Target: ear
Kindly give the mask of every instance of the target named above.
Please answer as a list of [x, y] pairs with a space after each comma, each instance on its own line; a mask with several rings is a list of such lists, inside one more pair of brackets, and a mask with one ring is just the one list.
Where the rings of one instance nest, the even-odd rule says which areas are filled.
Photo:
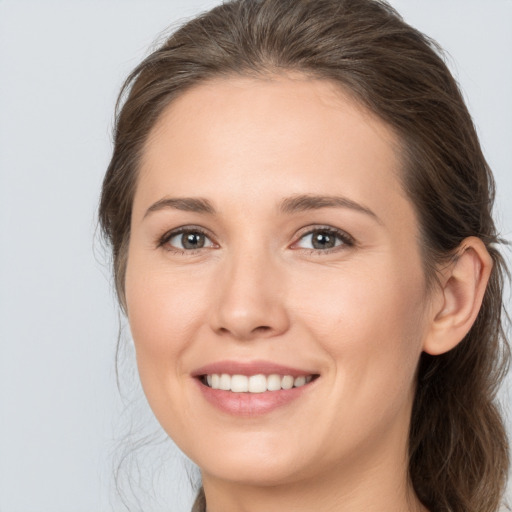
[[473, 324], [480, 309], [493, 264], [492, 260], [484, 244], [478, 237], [467, 237], [461, 244], [456, 253], [455, 259], [446, 267], [440, 270], [440, 286], [433, 293], [430, 325], [423, 346], [424, 351], [432, 355], [437, 355], [447, 352], [456, 346], [466, 336]]

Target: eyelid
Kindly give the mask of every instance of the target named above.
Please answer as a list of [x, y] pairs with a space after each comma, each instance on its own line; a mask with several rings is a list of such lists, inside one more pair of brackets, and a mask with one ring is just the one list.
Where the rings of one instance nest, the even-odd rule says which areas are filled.
[[[303, 228], [296, 234], [295, 239], [291, 246], [292, 249], [306, 251], [317, 254], [324, 254], [345, 249], [348, 247], [352, 247], [356, 245], [356, 242], [353, 236], [341, 229], [327, 225], [311, 225]], [[333, 234], [343, 241], [340, 245], [331, 248], [323, 249], [316, 249], [314, 248], [308, 249], [301, 247], [295, 247], [305, 236], [310, 235], [316, 231], [324, 231]]]
[[[323, 225], [320, 224], [307, 226], [299, 230], [295, 236], [295, 241], [291, 244], [290, 248], [319, 254], [325, 254], [331, 252], [345, 249], [356, 245], [356, 241], [350, 234], [343, 230], [329, 225]], [[209, 230], [197, 225], [183, 225], [167, 231], [162, 235], [157, 238], [156, 247], [160, 248], [164, 247], [173, 238], [181, 234], [188, 232], [196, 232], [202, 234], [211, 242], [212, 246], [195, 249], [182, 249], [169, 245], [166, 250], [182, 253], [193, 254], [201, 250], [219, 247]], [[332, 234], [340, 239], [342, 243], [332, 248], [322, 249], [295, 247], [301, 239], [308, 235], [312, 234], [316, 231], [324, 231]]]
[[[196, 232], [202, 234], [211, 242], [214, 247], [218, 246], [210, 232], [204, 228], [196, 225], [184, 225], [167, 231], [162, 235], [157, 238], [156, 244], [157, 248], [165, 248], [164, 246], [174, 237], [187, 232]], [[194, 253], [204, 249], [209, 249], [213, 247], [206, 247], [195, 249], [189, 249], [185, 250], [169, 245], [166, 250], [182, 253], [194, 254]]]

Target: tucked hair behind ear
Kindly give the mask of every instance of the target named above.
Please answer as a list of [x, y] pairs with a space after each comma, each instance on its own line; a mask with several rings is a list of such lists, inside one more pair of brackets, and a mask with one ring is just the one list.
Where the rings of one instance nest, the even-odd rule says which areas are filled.
[[[430, 285], [435, 286], [437, 265], [450, 259], [466, 236], [477, 236], [484, 242], [495, 264], [479, 315], [469, 334], [454, 350], [439, 356], [421, 356], [409, 438], [409, 475], [418, 497], [431, 512], [497, 512], [503, 492], [509, 468], [508, 445], [495, 394], [507, 368], [509, 351], [502, 325], [503, 315], [502, 292], [506, 267], [496, 245], [500, 242], [491, 216], [494, 198], [494, 182], [464, 100], [435, 43], [407, 24], [386, 2], [373, 0], [230, 0], [185, 24], [133, 71], [124, 85], [118, 106], [113, 155], [104, 181], [99, 214], [103, 231], [112, 245], [117, 293], [124, 308], [124, 281], [132, 204], [140, 157], [146, 138], [165, 107], [188, 88], [214, 78], [233, 75], [260, 76], [293, 71], [335, 82], [383, 120], [396, 132], [401, 142], [403, 186], [416, 210], [421, 227], [424, 268]], [[204, 510], [204, 497], [201, 492], [195, 509]]]

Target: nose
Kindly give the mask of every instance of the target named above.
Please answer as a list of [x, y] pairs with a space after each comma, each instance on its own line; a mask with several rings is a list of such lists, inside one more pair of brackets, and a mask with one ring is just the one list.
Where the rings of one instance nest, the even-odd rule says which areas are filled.
[[219, 335], [243, 341], [259, 338], [268, 338], [281, 335], [289, 329], [289, 318], [284, 301], [285, 293], [283, 274], [276, 262], [272, 259], [271, 255], [264, 255], [261, 250], [258, 254], [245, 252], [228, 256], [224, 262], [222, 270], [217, 276], [215, 286], [217, 291], [210, 322], [212, 329]]

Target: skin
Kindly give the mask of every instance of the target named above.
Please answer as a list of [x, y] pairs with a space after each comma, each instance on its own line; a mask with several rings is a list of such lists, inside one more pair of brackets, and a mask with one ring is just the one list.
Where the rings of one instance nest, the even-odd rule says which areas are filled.
[[[330, 82], [289, 75], [262, 79], [232, 78], [202, 84], [181, 95], [165, 111], [147, 139], [134, 200], [126, 279], [127, 311], [136, 349], [139, 373], [149, 403], [165, 431], [201, 469], [209, 512], [306, 510], [392, 512], [423, 510], [407, 479], [407, 441], [417, 363], [422, 350], [441, 353], [460, 341], [476, 315], [490, 267], [478, 239], [469, 241], [460, 264], [446, 269], [438, 292], [428, 295], [420, 252], [418, 221], [411, 203], [402, 190], [399, 179], [401, 168], [396, 138], [391, 129]], [[320, 375], [299, 398], [266, 414], [240, 417], [222, 412], [205, 400], [191, 372], [206, 364], [226, 359], [237, 361], [264, 360], [305, 369]], [[282, 201], [299, 195], [340, 196], [373, 213], [369, 213], [349, 204], [282, 212]], [[313, 249], [308, 233], [319, 226], [343, 230], [354, 242], [339, 239], [334, 250]], [[184, 226], [207, 232], [205, 248], [179, 250], [180, 235], [162, 242], [163, 234]], [[167, 198], [200, 198], [208, 200], [215, 212], [186, 211], [173, 207], [150, 207]]]

